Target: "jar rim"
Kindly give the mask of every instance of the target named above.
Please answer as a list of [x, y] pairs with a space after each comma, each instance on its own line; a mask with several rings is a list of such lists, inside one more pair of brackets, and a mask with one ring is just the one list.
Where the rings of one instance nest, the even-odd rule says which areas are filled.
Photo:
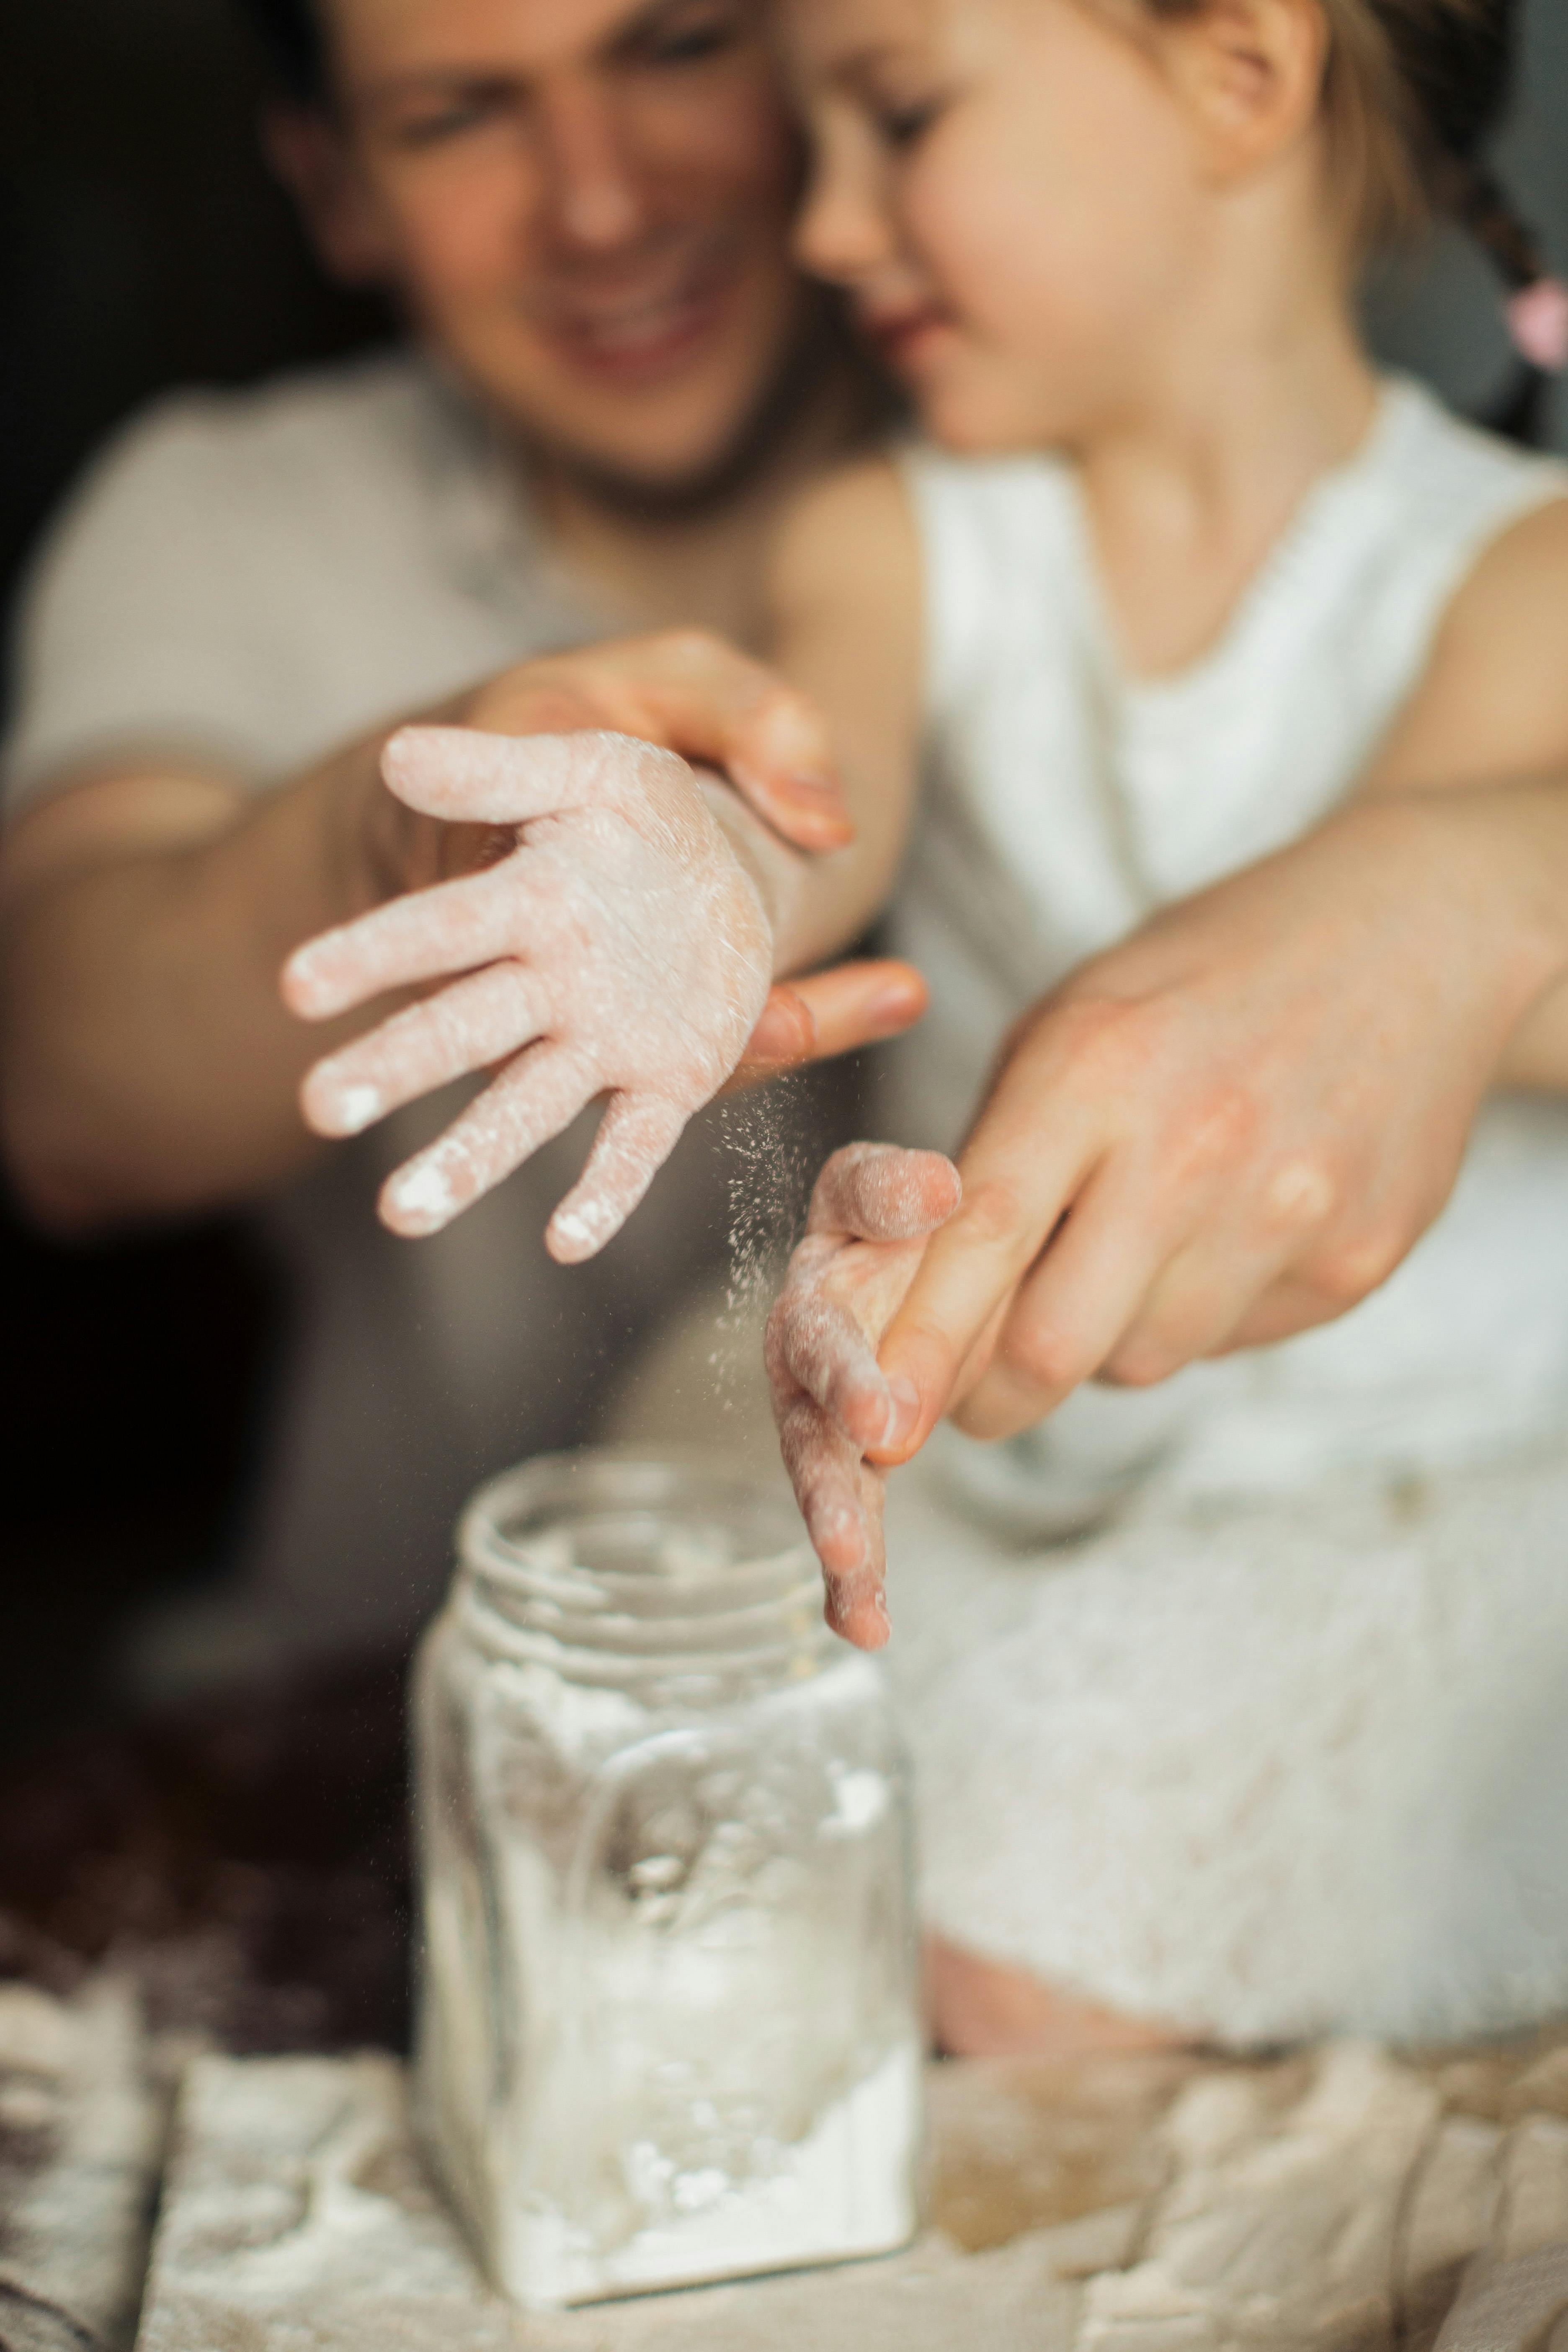
[[470, 1609], [507, 1627], [509, 1649], [519, 1635], [556, 1660], [605, 1658], [673, 1666], [676, 1658], [755, 1658], [829, 1640], [821, 1622], [820, 1572], [786, 1485], [744, 1469], [720, 1448], [603, 1446], [539, 1456], [488, 1482], [474, 1496], [458, 1524], [458, 1553]]

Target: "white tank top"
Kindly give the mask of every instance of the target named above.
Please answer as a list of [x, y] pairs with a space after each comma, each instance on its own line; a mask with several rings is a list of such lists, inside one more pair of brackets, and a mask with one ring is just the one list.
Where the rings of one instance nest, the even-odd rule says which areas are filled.
[[[927, 728], [923, 807], [895, 916], [896, 944], [929, 978], [933, 1010], [895, 1055], [892, 1128], [906, 1140], [956, 1146], [1005, 1029], [1024, 1007], [1151, 913], [1300, 836], [1347, 795], [1423, 672], [1446, 607], [1485, 547], [1525, 511], [1568, 493], [1568, 469], [1460, 424], [1414, 383], [1388, 379], [1364, 445], [1310, 491], [1210, 651], [1176, 676], [1136, 682], [1119, 671], [1073, 470], [1049, 457], [979, 463], [915, 448], [904, 466], [923, 541], [927, 616]], [[1429, 1465], [1568, 1421], [1568, 1104], [1498, 1099], [1485, 1108], [1451, 1204], [1387, 1286], [1343, 1319], [1284, 1345], [1192, 1370], [1148, 1394], [1086, 1391], [1041, 1431], [1000, 1452], [943, 1440], [975, 1498], [1049, 1530], [1155, 1452], [1184, 1487], [1207, 1491], [1291, 1488], [1338, 1462]]]

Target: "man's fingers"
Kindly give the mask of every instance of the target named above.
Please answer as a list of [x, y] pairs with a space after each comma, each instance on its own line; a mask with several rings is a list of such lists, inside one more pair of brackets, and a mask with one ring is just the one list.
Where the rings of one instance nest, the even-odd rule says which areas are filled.
[[434, 1234], [564, 1129], [591, 1100], [596, 1083], [576, 1056], [565, 1049], [548, 1043], [529, 1049], [505, 1069], [444, 1135], [391, 1176], [380, 1194], [379, 1210], [383, 1223], [393, 1232], [409, 1238]]
[[840, 1149], [825, 1164], [814, 1186], [808, 1218], [808, 1232], [845, 1234], [865, 1241], [904, 1241], [932, 1233], [956, 1214], [964, 1189], [957, 1169], [942, 1154], [877, 1143], [856, 1143]]
[[357, 1134], [390, 1112], [450, 1081], [509, 1057], [546, 1032], [549, 1016], [546, 992], [536, 974], [507, 960], [455, 982], [434, 996], [392, 1016], [368, 1035], [317, 1064], [303, 1082], [300, 1103], [308, 1124], [316, 1133], [337, 1138]]
[[1036, 1423], [1104, 1365], [1137, 1318], [1158, 1279], [1169, 1245], [1146, 1232], [1146, 1203], [1134, 1187], [1103, 1175], [1086, 1184], [1039, 1262], [1023, 1281], [1007, 1311], [984, 1375], [953, 1416], [967, 1434], [988, 1439], [1004, 1438]]
[[1277, 1238], [1264, 1249], [1247, 1249], [1224, 1231], [1176, 1254], [1166, 1265], [1103, 1367], [1103, 1377], [1115, 1384], [1147, 1385], [1168, 1378], [1190, 1362], [1223, 1354], [1273, 1286], [1292, 1255], [1290, 1241]]
[[407, 806], [444, 821], [512, 825], [591, 804], [617, 805], [629, 781], [644, 778], [654, 764], [684, 771], [675, 754], [625, 734], [601, 730], [553, 735], [510, 736], [451, 727], [404, 727], [389, 740], [381, 764], [386, 784]]
[[959, 1374], [999, 1304], [1010, 1296], [1081, 1188], [1092, 1159], [1094, 1133], [1079, 1121], [1041, 1136], [1036, 1106], [998, 1089], [963, 1159], [963, 1199], [954, 1213], [930, 1238], [913, 1284], [878, 1353], [890, 1381], [917, 1392], [920, 1403], [887, 1459], [904, 1459], [918, 1448], [948, 1405]]
[[1278, 1279], [1260, 1294], [1215, 1351], [1228, 1353], [1242, 1348], [1269, 1346], [1338, 1318], [1346, 1311], [1343, 1296], [1301, 1277]]
[[581, 1177], [555, 1211], [547, 1229], [546, 1243], [550, 1255], [561, 1264], [582, 1263], [601, 1249], [632, 1214], [684, 1131], [686, 1117], [672, 1104], [653, 1097], [616, 1094], [609, 1101]]
[[724, 1091], [741, 1091], [810, 1062], [831, 1058], [902, 1033], [922, 1016], [929, 998], [925, 982], [913, 967], [893, 959], [850, 962], [774, 987], [741, 1059]]
[[827, 725], [812, 703], [760, 664], [704, 631], [677, 631], [629, 648], [625, 658], [637, 664], [631, 682], [659, 736], [692, 759], [710, 761], [726, 772], [744, 798], [786, 839], [818, 853], [844, 845], [854, 832], [844, 806]]
[[504, 865], [396, 898], [353, 922], [319, 935], [296, 950], [283, 968], [282, 992], [287, 1008], [307, 1021], [329, 1018], [396, 988], [471, 971], [511, 953], [520, 919], [520, 887], [511, 859]]

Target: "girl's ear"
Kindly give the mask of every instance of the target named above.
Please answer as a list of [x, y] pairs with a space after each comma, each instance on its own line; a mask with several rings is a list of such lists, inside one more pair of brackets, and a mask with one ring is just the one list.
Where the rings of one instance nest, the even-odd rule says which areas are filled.
[[393, 276], [394, 259], [372, 197], [340, 129], [323, 109], [279, 104], [269, 110], [263, 121], [263, 142], [270, 165], [297, 204], [322, 266], [340, 284], [364, 288], [382, 286]]
[[1242, 177], [1297, 143], [1317, 119], [1329, 49], [1329, 30], [1321, 0], [1207, 0], [1195, 12], [1163, 20], [1160, 27], [1173, 84], [1192, 121], [1206, 165], [1218, 183]]

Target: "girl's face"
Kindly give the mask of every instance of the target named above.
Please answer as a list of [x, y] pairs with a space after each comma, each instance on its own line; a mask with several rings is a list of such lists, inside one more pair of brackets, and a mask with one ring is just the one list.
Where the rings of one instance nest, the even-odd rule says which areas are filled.
[[1207, 215], [1199, 155], [1159, 47], [1134, 8], [1124, 20], [1103, 0], [787, 0], [785, 46], [815, 131], [816, 169], [797, 242], [807, 267], [851, 290], [864, 325], [913, 389], [929, 430], [955, 448], [997, 450], [1068, 443], [1138, 395], [1158, 366], [1162, 328], [1180, 315], [1204, 250]]

